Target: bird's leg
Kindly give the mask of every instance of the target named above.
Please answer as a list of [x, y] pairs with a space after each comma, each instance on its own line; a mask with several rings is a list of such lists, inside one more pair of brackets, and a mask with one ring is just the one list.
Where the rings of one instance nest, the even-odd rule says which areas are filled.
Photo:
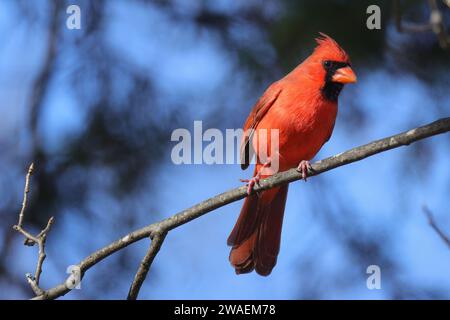
[[312, 170], [312, 167], [309, 161], [306, 160], [302, 160], [297, 167], [297, 169], [296, 170], [302, 174], [302, 179], [305, 181], [307, 181], [308, 174], [308, 170]]
[[262, 166], [258, 171], [255, 176], [250, 179], [240, 179], [241, 182], [243, 182], [247, 183], [247, 194], [250, 195], [256, 183], [258, 185], [261, 178], [261, 173], [264, 169], [265, 168], [270, 166], [271, 165], [271, 161], [270, 160], [266, 162], [262, 165]]

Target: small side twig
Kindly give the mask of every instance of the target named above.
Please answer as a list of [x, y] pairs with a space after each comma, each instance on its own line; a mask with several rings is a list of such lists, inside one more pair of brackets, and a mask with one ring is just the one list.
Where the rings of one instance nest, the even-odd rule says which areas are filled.
[[21, 228], [23, 224], [24, 214], [25, 211], [27, 206], [28, 200], [28, 195], [30, 191], [30, 179], [34, 171], [34, 163], [31, 163], [28, 170], [25, 181], [24, 193], [23, 198], [21, 210], [19, 214], [19, 218], [17, 226], [19, 228]]
[[[436, 0], [428, 0], [430, 11], [430, 15], [428, 23], [420, 23], [402, 22], [402, 15], [400, 5], [400, 0], [394, 0], [393, 3], [393, 10], [395, 18], [395, 24], [398, 31], [403, 33], [421, 33], [430, 31], [434, 32], [438, 39], [440, 47], [447, 50], [450, 46], [450, 37], [448, 36], [442, 13], [440, 9]], [[444, 4], [445, 3], [450, 6], [450, 0], [444, 0]]]
[[430, 9], [431, 10], [430, 17], [430, 22], [431, 28], [438, 38], [440, 46], [444, 49], [448, 49], [450, 45], [450, 37], [448, 36], [442, 13], [438, 5], [437, 0], [428, 0]]
[[32, 163], [29, 167], [26, 177], [25, 181], [25, 185], [22, 206], [19, 215], [18, 223], [12, 227], [13, 229], [22, 234], [25, 238], [24, 245], [31, 246], [38, 244], [38, 258], [35, 271], [34, 276], [29, 273], [26, 274], [26, 277], [29, 284], [33, 291], [37, 295], [41, 295], [45, 292], [39, 287], [39, 283], [41, 272], [42, 274], [43, 263], [46, 257], [45, 248], [45, 244], [48, 232], [49, 232], [54, 220], [54, 217], [51, 217], [48, 221], [46, 227], [38, 234], [34, 236], [23, 228], [23, 223], [25, 211], [27, 207], [28, 203], [28, 195], [30, 191], [30, 180], [32, 175], [34, 171], [34, 164]]
[[149, 270], [152, 264], [154, 259], [159, 251], [167, 233], [168, 232], [155, 232], [155, 234], [153, 235], [150, 247], [147, 252], [142, 261], [131, 285], [129, 291], [127, 298], [129, 300], [136, 300], [142, 285], [145, 280]]
[[450, 240], [449, 238], [438, 226], [435, 221], [433, 215], [431, 211], [427, 206], [423, 206], [422, 209], [425, 215], [427, 216], [428, 222], [433, 229], [439, 236], [450, 249]]
[[429, 23], [424, 23], [420, 24], [416, 23], [407, 23], [402, 20], [402, 14], [400, 6], [400, 0], [396, 0], [394, 1], [393, 2], [393, 10], [395, 18], [395, 24], [398, 32], [405, 33], [419, 33], [431, 31], [431, 27]]

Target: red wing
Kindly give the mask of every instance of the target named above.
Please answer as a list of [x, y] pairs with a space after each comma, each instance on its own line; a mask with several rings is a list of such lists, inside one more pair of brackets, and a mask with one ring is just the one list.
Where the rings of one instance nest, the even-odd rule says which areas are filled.
[[267, 89], [263, 95], [257, 102], [253, 108], [244, 125], [244, 133], [240, 148], [241, 167], [244, 171], [248, 167], [252, 158], [254, 154], [252, 143], [251, 143], [254, 131], [261, 120], [267, 112], [277, 99], [280, 94], [282, 90], [278, 82], [275, 82]]

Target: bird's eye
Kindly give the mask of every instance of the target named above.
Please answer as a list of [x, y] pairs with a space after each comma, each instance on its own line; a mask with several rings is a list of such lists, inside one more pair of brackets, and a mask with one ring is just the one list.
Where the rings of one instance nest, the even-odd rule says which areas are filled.
[[323, 62], [324, 67], [326, 68], [330, 68], [332, 64], [332, 62], [328, 60], [327, 60]]

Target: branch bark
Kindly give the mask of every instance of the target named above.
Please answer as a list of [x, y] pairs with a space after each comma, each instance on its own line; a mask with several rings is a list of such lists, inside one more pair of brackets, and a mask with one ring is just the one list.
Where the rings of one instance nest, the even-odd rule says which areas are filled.
[[445, 234], [437, 224], [431, 211], [427, 206], [423, 206], [423, 211], [426, 216], [428, 220], [428, 222], [431, 227], [443, 241], [450, 249], [450, 241], [449, 237]]
[[[402, 15], [400, 7], [400, 0], [395, 0], [393, 3], [393, 9], [395, 17], [395, 21], [396, 27], [399, 32], [416, 33], [421, 33], [430, 31], [434, 32], [438, 39], [440, 47], [445, 50], [450, 47], [450, 37], [448, 36], [442, 13], [438, 5], [437, 0], [428, 0], [428, 4], [430, 9], [430, 13], [429, 22], [420, 24], [416, 23], [404, 23], [402, 20]], [[448, 0], [443, 1], [449, 6]]]
[[150, 247], [142, 261], [133, 281], [130, 288], [127, 299], [130, 300], [136, 300], [142, 285], [147, 275], [151, 265], [154, 259], [159, 251], [167, 233], [165, 231], [160, 233], [156, 233], [151, 242]]
[[[168, 218], [134, 231], [93, 253], [78, 264], [82, 277], [86, 271], [104, 259], [118, 251], [144, 238], [155, 237], [149, 250], [141, 265], [130, 289], [130, 298], [136, 296], [152, 262], [164, 240], [164, 236], [167, 232], [218, 208], [247, 197], [247, 186], [241, 186], [203, 201]], [[366, 144], [314, 163], [307, 176], [314, 176], [351, 163], [356, 162], [379, 153], [410, 144], [423, 139], [450, 131], [450, 117], [439, 120], [424, 126]], [[265, 190], [301, 179], [302, 175], [294, 169], [277, 174], [261, 181], [254, 189], [255, 192]], [[33, 299], [54, 299], [67, 294], [71, 290], [65, 282], [38, 295]]]
[[34, 236], [23, 228], [23, 223], [25, 211], [27, 207], [28, 201], [28, 195], [30, 191], [30, 180], [34, 170], [34, 164], [32, 163], [29, 167], [26, 177], [25, 181], [25, 185], [22, 206], [19, 216], [18, 223], [12, 227], [13, 229], [22, 234], [25, 238], [24, 245], [31, 246], [38, 244], [38, 258], [37, 262], [34, 277], [29, 273], [26, 274], [27, 281], [32, 289], [36, 295], [41, 295], [45, 292], [39, 287], [40, 276], [42, 272], [43, 264], [46, 257], [45, 248], [45, 244], [48, 232], [49, 232], [52, 224], [53, 224], [54, 219], [52, 216], [48, 221], [46, 227], [38, 234]]

